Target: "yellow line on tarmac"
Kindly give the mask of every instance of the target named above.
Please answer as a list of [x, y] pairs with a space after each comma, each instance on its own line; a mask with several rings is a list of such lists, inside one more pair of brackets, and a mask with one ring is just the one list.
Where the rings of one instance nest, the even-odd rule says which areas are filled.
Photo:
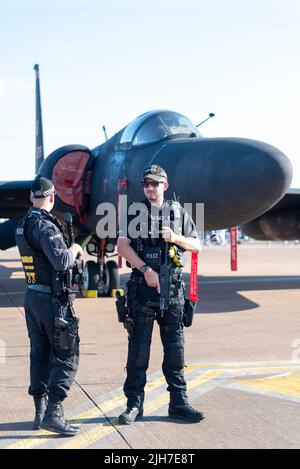
[[285, 376], [274, 376], [267, 378], [262, 378], [254, 380], [242, 380], [235, 383], [239, 386], [246, 387], [259, 390], [260, 389], [266, 391], [282, 394], [282, 395], [295, 397], [300, 398], [300, 374], [292, 374]]
[[300, 366], [300, 360], [287, 360], [285, 361], [263, 361], [257, 362], [253, 361], [247, 362], [239, 362], [209, 363], [197, 364], [196, 367], [207, 368], [211, 369], [215, 368], [219, 369], [220, 368], [224, 369], [227, 368], [231, 368], [235, 369], [251, 367], [251, 368], [256, 367], [262, 367], [285, 366]]
[[[80, 434], [74, 437], [61, 445], [56, 448], [58, 449], [81, 449], [90, 446], [97, 441], [116, 431], [115, 427], [106, 423], [102, 425], [98, 425], [90, 430]], [[214, 371], [209, 371], [187, 382], [188, 390], [191, 390], [213, 379], [222, 374], [222, 372], [218, 370], [212, 370]], [[169, 401], [169, 393], [165, 392], [160, 396], [144, 405], [144, 415], [148, 415], [159, 408], [165, 406]], [[120, 426], [117, 418], [112, 420], [112, 424]]]
[[[234, 362], [214, 364], [192, 364], [185, 367], [185, 374], [190, 373], [199, 368], [204, 370], [210, 368], [207, 372], [196, 378], [197, 386], [201, 385], [201, 380], [204, 379], [207, 381], [206, 377], [216, 373], [216, 376], [224, 373], [254, 372], [258, 371], [263, 372], [286, 370], [295, 370], [300, 368], [300, 361], [291, 361], [277, 361], [245, 362]], [[103, 417], [103, 415], [112, 410], [126, 404], [126, 399], [124, 395], [120, 395], [109, 400], [99, 404], [100, 410], [94, 406], [70, 418], [71, 422], [90, 420]], [[44, 430], [35, 431], [32, 436], [27, 436], [7, 446], [6, 449], [18, 449], [33, 448], [44, 444], [48, 441], [59, 438], [58, 435]], [[147, 384], [145, 389], [146, 393], [150, 392], [165, 384], [165, 378], [162, 376]], [[155, 409], [164, 405], [168, 402], [158, 405], [158, 399], [164, 399], [161, 397], [145, 405], [145, 412], [151, 412], [150, 406], [154, 405]], [[100, 431], [106, 429], [110, 433], [108, 430], [114, 431], [114, 428], [108, 423], [96, 427]], [[192, 386], [193, 380], [188, 381], [188, 387]], [[258, 380], [248, 380], [252, 385]], [[246, 382], [244, 380], [241, 385]], [[168, 397], [163, 398], [168, 400]]]
[[296, 366], [295, 365], [293, 366], [286, 366], [282, 367], [282, 366], [260, 367], [249, 368], [249, 367], [243, 368], [245, 367], [237, 368], [219, 368], [224, 372], [229, 373], [233, 373], [237, 376], [240, 373], [254, 374], [257, 373], [277, 373], [280, 371], [300, 371], [300, 365]]
[[[94, 406], [68, 419], [68, 421], [87, 420], [95, 418], [103, 417], [103, 414], [109, 411], [126, 404], [126, 396], [121, 395], [99, 404], [100, 409]], [[52, 433], [45, 430], [38, 430], [33, 433], [32, 437], [28, 436], [7, 446], [6, 449], [27, 449], [36, 447], [44, 444], [50, 440], [60, 438], [57, 434]], [[161, 376], [155, 380], [148, 383], [145, 388], [146, 393], [150, 392], [166, 383], [164, 376]], [[184, 371], [185, 375], [200, 367], [200, 365], [188, 365]]]

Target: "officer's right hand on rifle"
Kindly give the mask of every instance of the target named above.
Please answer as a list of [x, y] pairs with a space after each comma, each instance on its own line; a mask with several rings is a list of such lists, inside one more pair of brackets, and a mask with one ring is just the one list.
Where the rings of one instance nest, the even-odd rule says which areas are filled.
[[145, 271], [144, 276], [146, 282], [148, 286], [155, 288], [160, 295], [160, 287], [159, 276], [157, 272], [156, 272], [148, 266], [147, 270]]
[[[145, 198], [129, 213], [139, 213], [138, 223], [130, 216], [126, 218], [126, 224], [121, 222], [117, 247], [119, 253], [133, 269], [128, 283], [126, 296], [123, 300], [127, 309], [127, 314], [134, 326], [128, 336], [128, 351], [126, 367], [127, 376], [123, 387], [127, 402], [126, 410], [119, 416], [119, 423], [128, 425], [143, 416], [145, 392], [146, 374], [149, 363], [151, 341], [154, 321], [156, 320], [159, 326], [164, 355], [162, 368], [167, 382], [170, 399], [168, 412], [170, 418], [180, 418], [190, 422], [198, 422], [204, 418], [202, 413], [192, 408], [188, 402], [186, 382], [184, 376], [184, 334], [183, 327], [192, 323], [184, 320], [185, 310], [184, 283], [182, 277], [182, 258], [184, 250], [200, 252], [201, 246], [195, 224], [184, 208], [176, 201], [165, 200], [164, 195], [169, 186], [167, 174], [164, 169], [157, 165], [152, 165], [143, 171], [142, 184]], [[122, 313], [120, 301], [118, 311]]]

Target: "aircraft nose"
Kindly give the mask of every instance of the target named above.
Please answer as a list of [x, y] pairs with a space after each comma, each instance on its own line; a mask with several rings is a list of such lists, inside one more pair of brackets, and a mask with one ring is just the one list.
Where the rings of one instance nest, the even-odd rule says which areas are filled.
[[254, 218], [265, 212], [282, 198], [291, 183], [292, 175], [292, 167], [288, 158], [279, 150], [271, 145], [258, 141], [234, 138], [218, 138], [214, 139], [199, 139], [189, 142], [170, 142], [158, 156], [157, 163], [167, 169], [170, 183], [170, 194], [176, 193], [180, 198], [181, 203], [204, 203], [204, 217], [205, 229], [219, 228], [237, 225]]

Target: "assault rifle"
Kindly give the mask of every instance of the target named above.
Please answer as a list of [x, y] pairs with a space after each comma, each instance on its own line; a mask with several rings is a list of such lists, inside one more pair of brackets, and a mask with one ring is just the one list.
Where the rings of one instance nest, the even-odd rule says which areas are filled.
[[161, 260], [159, 279], [160, 285], [160, 309], [162, 313], [169, 308], [170, 290], [170, 266], [168, 263], [168, 244], [169, 243], [165, 242], [163, 247], [165, 251], [162, 253]]

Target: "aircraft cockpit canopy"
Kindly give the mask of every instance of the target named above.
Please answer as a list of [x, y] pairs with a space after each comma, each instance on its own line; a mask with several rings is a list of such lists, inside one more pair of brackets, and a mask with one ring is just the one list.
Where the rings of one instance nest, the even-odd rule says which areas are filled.
[[140, 116], [129, 124], [123, 131], [120, 141], [120, 145], [128, 148], [158, 142], [162, 140], [177, 138], [185, 138], [200, 137], [197, 127], [186, 117], [178, 113], [170, 111], [151, 111]]

